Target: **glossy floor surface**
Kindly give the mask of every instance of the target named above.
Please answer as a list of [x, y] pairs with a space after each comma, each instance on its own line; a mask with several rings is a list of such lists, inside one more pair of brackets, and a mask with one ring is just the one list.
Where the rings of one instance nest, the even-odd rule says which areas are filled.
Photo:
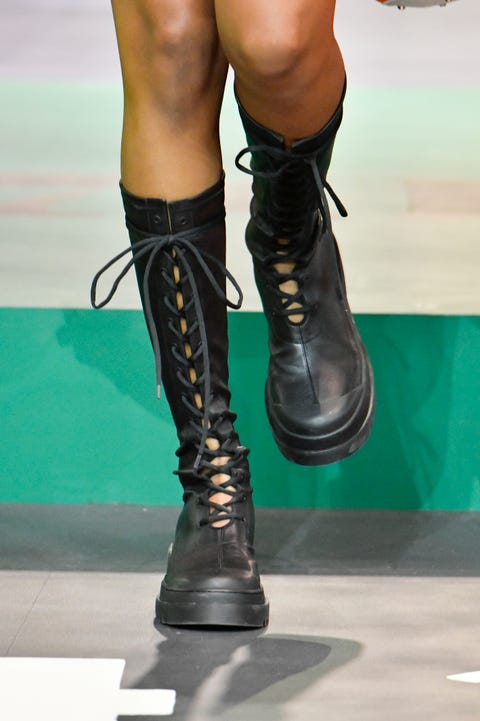
[[[0, 654], [8, 659], [26, 657], [99, 659], [125, 659], [122, 688], [176, 690], [174, 718], [192, 721], [258, 719], [292, 721], [323, 718], [329, 721], [371, 721], [398, 720], [475, 721], [480, 703], [480, 685], [447, 679], [448, 676], [480, 671], [479, 639], [480, 563], [476, 548], [480, 525], [479, 514], [258, 510], [258, 557], [271, 606], [271, 623], [266, 631], [181, 630], [154, 624], [153, 605], [175, 519], [176, 509], [117, 506], [1, 506]], [[48, 710], [53, 700], [42, 698], [36, 718], [58, 721]], [[88, 702], [88, 690], [78, 689], [77, 705]], [[0, 694], [1, 718], [12, 718], [3, 707]]]

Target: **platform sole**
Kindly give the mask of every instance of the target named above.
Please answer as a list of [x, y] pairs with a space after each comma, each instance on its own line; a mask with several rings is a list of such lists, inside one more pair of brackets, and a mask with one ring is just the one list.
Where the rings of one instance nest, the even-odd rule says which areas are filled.
[[341, 461], [357, 452], [365, 443], [368, 439], [372, 428], [375, 414], [375, 397], [372, 374], [370, 380], [372, 389], [364, 419], [360, 428], [350, 435], [344, 432], [340, 441], [332, 435], [330, 446], [327, 438], [323, 437], [317, 438], [318, 448], [311, 447], [315, 444], [315, 439], [308, 438], [309, 448], [302, 447], [303, 438], [290, 434], [279, 425], [273, 417], [269, 405], [267, 391], [265, 397], [267, 414], [274, 439], [282, 455], [288, 460], [299, 465], [308, 466], [321, 466]]
[[253, 593], [206, 591], [177, 591], [166, 588], [162, 585], [160, 593], [156, 600], [156, 617], [162, 623], [167, 625], [212, 626], [220, 627], [257, 628], [265, 627], [268, 623], [269, 617], [269, 605], [261, 591]]

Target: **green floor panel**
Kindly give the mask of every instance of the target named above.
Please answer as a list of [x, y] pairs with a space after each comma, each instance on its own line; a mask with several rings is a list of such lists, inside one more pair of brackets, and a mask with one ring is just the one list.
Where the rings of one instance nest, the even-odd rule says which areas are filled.
[[[165, 399], [155, 399], [153, 361], [142, 315], [134, 311], [113, 311], [0, 309], [1, 347], [0, 422], [2, 430], [2, 460], [0, 468], [0, 502], [178, 504], [182, 496], [174, 474], [176, 439]], [[448, 317], [365, 315], [357, 319], [371, 354], [377, 381], [378, 407], [375, 427], [367, 446], [347, 461], [322, 468], [302, 468], [285, 461], [272, 442], [263, 405], [263, 388], [266, 365], [265, 322], [261, 314], [230, 313], [232, 406], [239, 415], [237, 426], [243, 442], [250, 447], [256, 504], [270, 506], [452, 510], [480, 510], [480, 426], [479, 397], [480, 317]]]

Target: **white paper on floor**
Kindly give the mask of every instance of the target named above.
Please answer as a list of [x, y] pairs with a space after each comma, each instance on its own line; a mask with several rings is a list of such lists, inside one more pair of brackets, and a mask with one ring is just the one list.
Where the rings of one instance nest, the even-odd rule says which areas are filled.
[[175, 690], [140, 690], [120, 689], [120, 684], [125, 665], [125, 659], [19, 658], [2, 658], [0, 662], [0, 717], [12, 721], [76, 721], [115, 721], [119, 715], [145, 716], [172, 715], [175, 703]]
[[469, 672], [460, 674], [452, 675], [447, 676], [448, 681], [449, 680], [467, 683], [473, 683], [480, 684], [480, 670], [475, 672]]

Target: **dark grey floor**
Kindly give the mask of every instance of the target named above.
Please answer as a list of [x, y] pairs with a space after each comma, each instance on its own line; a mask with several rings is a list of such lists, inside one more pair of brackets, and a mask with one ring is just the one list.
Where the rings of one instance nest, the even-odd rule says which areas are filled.
[[[257, 556], [264, 574], [342, 575], [480, 576], [480, 513], [288, 509], [258, 508], [257, 513]], [[34, 505], [0, 504], [0, 570], [123, 572], [161, 573], [179, 509], [168, 507], [146, 507], [122, 505]]]
[[[271, 623], [267, 631], [230, 632], [169, 629], [153, 623], [153, 602], [160, 581], [165, 553], [174, 528], [176, 509], [117, 506], [42, 506], [0, 505], [0, 656], [7, 657], [126, 659], [123, 688], [177, 690], [174, 718], [192, 721], [261, 719], [282, 721], [324, 718], [330, 721], [395, 720], [475, 721], [480, 707], [480, 685], [447, 680], [447, 676], [480, 670], [479, 636], [480, 570], [479, 549], [480, 514], [334, 511], [258, 509], [258, 555], [271, 605]], [[0, 718], [27, 721], [3, 708], [0, 693]], [[35, 721], [58, 721], [40, 710]]]

